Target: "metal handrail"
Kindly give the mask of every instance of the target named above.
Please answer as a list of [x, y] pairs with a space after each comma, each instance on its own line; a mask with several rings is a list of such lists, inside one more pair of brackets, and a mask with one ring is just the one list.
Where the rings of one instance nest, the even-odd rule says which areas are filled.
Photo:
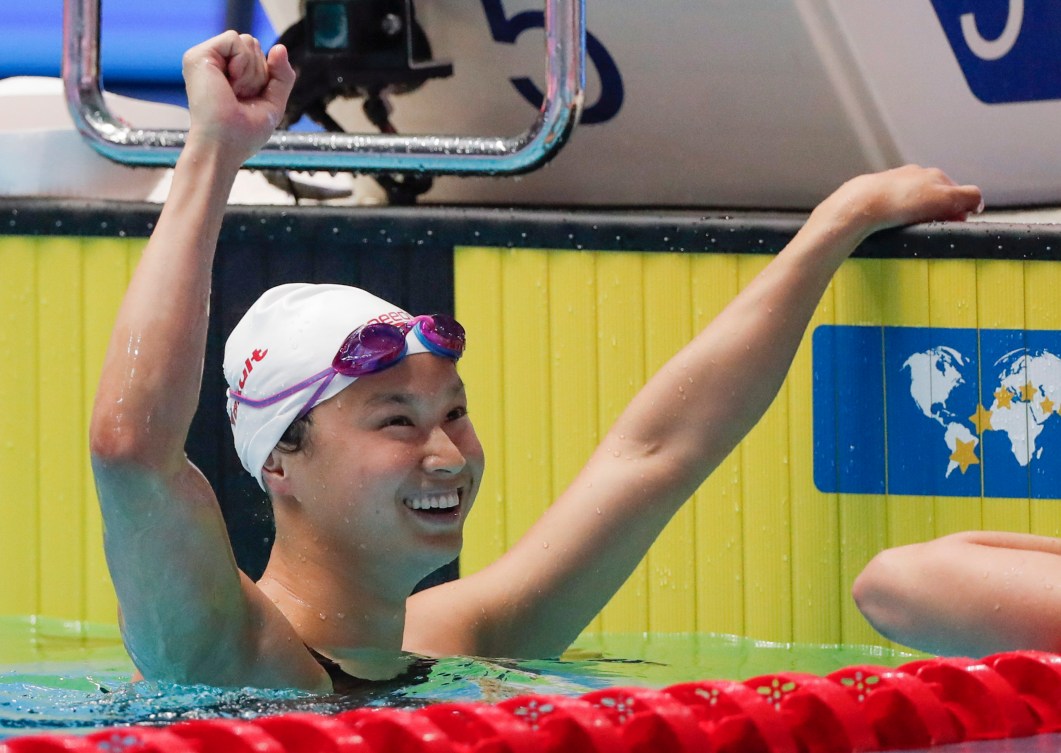
[[[514, 137], [348, 134], [281, 131], [274, 133], [265, 146], [246, 163], [246, 167], [303, 170], [333, 170], [359, 172], [421, 172], [433, 174], [514, 174], [532, 171], [549, 161], [566, 141], [577, 122], [584, 99], [585, 61], [585, 0], [546, 0], [545, 23], [547, 78], [545, 97], [537, 119], [526, 132]], [[187, 135], [187, 130], [143, 129], [118, 121], [108, 109], [100, 87], [100, 0], [64, 0], [64, 29], [63, 76], [67, 101], [76, 126], [93, 148], [113, 161], [136, 166], [174, 166]]]

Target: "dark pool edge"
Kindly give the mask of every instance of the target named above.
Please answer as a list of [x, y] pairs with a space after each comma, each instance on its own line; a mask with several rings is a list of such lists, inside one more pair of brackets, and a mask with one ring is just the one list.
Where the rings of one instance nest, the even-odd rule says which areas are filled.
[[[800, 227], [807, 215], [796, 212], [727, 212], [720, 210], [659, 210], [437, 206], [400, 207], [266, 206], [234, 205], [228, 210], [221, 241], [278, 240], [289, 238], [295, 243], [332, 234], [341, 238], [448, 251], [459, 246], [561, 249], [568, 250], [776, 254]], [[876, 234], [864, 243], [856, 255], [865, 258], [1061, 260], [1061, 224], [976, 221], [964, 223], [933, 223]], [[103, 237], [147, 237], [152, 231], [161, 207], [156, 204], [101, 201], [0, 197], [0, 235]]]

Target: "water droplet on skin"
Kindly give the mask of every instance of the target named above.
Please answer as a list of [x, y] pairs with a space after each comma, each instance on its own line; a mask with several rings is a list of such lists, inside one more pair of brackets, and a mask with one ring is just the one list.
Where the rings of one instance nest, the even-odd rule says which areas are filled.
[[1001, 605], [996, 603], [993, 607], [993, 611], [998, 612], [1000, 611], [1001, 607]]
[[338, 612], [336, 616], [337, 616], [337, 618], [341, 620], [345, 619], [345, 613], [341, 612]]
[[548, 549], [549, 547], [549, 543], [546, 541], [542, 543], [543, 550], [544, 549]]
[[322, 612], [318, 614], [318, 615], [321, 621], [325, 621], [327, 618], [325, 613]]
[[596, 509], [596, 514], [601, 516], [602, 512], [601, 510], [598, 506]]
[[621, 456], [621, 452], [619, 450], [615, 450], [612, 452], [613, 456], [617, 458]]

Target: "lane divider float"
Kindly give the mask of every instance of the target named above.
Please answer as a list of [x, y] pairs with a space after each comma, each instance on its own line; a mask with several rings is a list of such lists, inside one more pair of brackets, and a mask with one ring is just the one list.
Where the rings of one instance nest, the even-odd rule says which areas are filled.
[[220, 719], [185, 721], [165, 727], [132, 726], [103, 729], [86, 735], [39, 734], [0, 741], [0, 753], [703, 753], [852, 753], [929, 747], [960, 742], [1014, 738], [1061, 731], [1061, 656], [1044, 652], [1024, 651], [995, 654], [982, 659], [936, 658], [914, 661], [896, 668], [867, 665], [850, 666], [823, 677], [794, 671], [763, 675], [740, 682], [717, 680], [682, 683], [663, 688], [620, 687], [597, 690], [578, 697], [527, 694], [498, 703], [441, 703], [414, 710], [364, 708], [331, 715], [296, 713], [246, 720]]

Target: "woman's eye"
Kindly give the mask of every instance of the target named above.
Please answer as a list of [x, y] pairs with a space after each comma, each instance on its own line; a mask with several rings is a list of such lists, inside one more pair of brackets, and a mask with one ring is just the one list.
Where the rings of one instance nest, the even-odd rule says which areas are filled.
[[468, 412], [466, 406], [459, 406], [450, 411], [447, 415], [447, 420], [456, 420], [462, 418], [467, 415]]
[[406, 416], [393, 416], [384, 420], [383, 425], [384, 427], [399, 426], [412, 426], [413, 424], [412, 420]]

